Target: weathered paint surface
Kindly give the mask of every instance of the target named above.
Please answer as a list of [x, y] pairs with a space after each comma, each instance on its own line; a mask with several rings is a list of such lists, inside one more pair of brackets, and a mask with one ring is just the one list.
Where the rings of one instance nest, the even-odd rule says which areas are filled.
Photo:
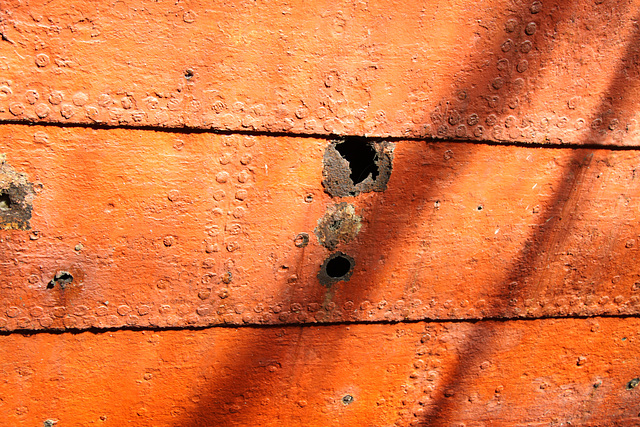
[[44, 420], [59, 420], [58, 426], [168, 426], [249, 425], [364, 426], [415, 425], [450, 426], [637, 425], [639, 396], [637, 354], [640, 350], [639, 319], [594, 318], [500, 322], [486, 321], [475, 323], [295, 326], [268, 328], [217, 328], [195, 331], [108, 331], [104, 333], [12, 335], [0, 337], [2, 372], [0, 411], [5, 425], [43, 425]]
[[0, 3], [0, 367], [0, 425], [87, 426], [326, 425], [349, 426], [640, 425], [638, 334], [640, 307], [638, 147], [639, 55], [638, 1], [587, 1], [371, 2], [118, 1], [111, 2], [10, 0]]
[[[322, 190], [323, 154], [330, 140], [308, 138], [199, 134], [4, 125], [0, 146], [13, 168], [29, 177], [37, 190], [33, 203], [32, 231], [8, 231], [1, 235], [3, 280], [0, 302], [0, 327], [7, 329], [78, 328], [92, 327], [334, 322], [448, 318], [521, 317], [640, 313], [640, 268], [637, 262], [640, 198], [636, 175], [639, 160], [635, 151], [548, 149], [403, 141], [396, 142], [389, 183], [385, 192], [370, 191], [354, 197], [332, 198]], [[337, 250], [354, 259], [349, 281], [333, 281], [329, 289], [318, 281], [318, 273], [326, 259]], [[314, 232], [321, 221], [341, 235], [328, 250]], [[346, 201], [358, 218], [351, 226], [346, 214], [327, 220]], [[56, 274], [70, 273], [71, 283], [57, 283]], [[309, 235], [304, 247], [295, 242], [300, 232]]]
[[585, 142], [636, 146], [640, 132], [638, 121], [639, 78], [638, 49], [638, 1], [488, 0], [470, 2], [360, 1], [268, 2], [236, 0], [212, 3], [200, 0], [180, 2], [131, 0], [112, 2], [12, 0], [1, 4], [0, 120], [93, 123], [291, 132], [318, 134], [358, 134], [580, 144]]

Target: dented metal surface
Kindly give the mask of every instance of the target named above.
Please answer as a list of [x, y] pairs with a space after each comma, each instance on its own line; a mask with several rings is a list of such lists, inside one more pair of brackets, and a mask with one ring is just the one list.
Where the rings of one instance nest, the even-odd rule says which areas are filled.
[[584, 426], [637, 425], [640, 388], [637, 384], [640, 321], [636, 318], [621, 319], [595, 318], [498, 322], [355, 325], [291, 326], [271, 328], [214, 328], [196, 331], [111, 331], [106, 333], [11, 335], [0, 336], [0, 356], [4, 381], [0, 382], [1, 410], [4, 424], [42, 426], [47, 419], [60, 425], [159, 426], [193, 427], [207, 425], [404, 426], [423, 425], [521, 426], [578, 425]]
[[[634, 150], [552, 149], [409, 141], [396, 141], [387, 190], [362, 193], [354, 197], [331, 197], [323, 189], [324, 152], [333, 141], [313, 138], [278, 137], [3, 125], [0, 146], [8, 165], [31, 180], [36, 190], [29, 230], [5, 230], [0, 237], [0, 268], [3, 278], [0, 299], [0, 328], [5, 330], [80, 329], [95, 327], [153, 327], [231, 324], [264, 324], [441, 319], [513, 318], [640, 313], [640, 269], [636, 260], [640, 227], [638, 220], [637, 154]], [[336, 232], [328, 241], [316, 231], [331, 212], [342, 212], [345, 217], [326, 221], [326, 229]], [[345, 256], [330, 267], [328, 262], [338, 251]], [[323, 268], [330, 268], [327, 281], [320, 283]]]
[[638, 1], [485, 0], [478, 2], [409, 2], [389, 0], [381, 2], [255, 2], [238, 0], [212, 4], [203, 1], [169, 2], [119, 1], [113, 4], [79, 1], [56, 2], [4, 1], [0, 9], [0, 71], [0, 120], [11, 121], [206, 128], [223, 130], [460, 139], [506, 142], [637, 145], [640, 132], [639, 120]]

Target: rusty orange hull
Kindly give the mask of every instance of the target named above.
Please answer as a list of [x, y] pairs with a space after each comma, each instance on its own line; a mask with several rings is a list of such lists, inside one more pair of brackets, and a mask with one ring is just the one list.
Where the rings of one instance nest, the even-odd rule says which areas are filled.
[[8, 1], [0, 6], [0, 356], [5, 379], [0, 385], [2, 425], [87, 426], [179, 426], [234, 425], [385, 426], [639, 425], [638, 317], [640, 310], [638, 147], [638, 2], [560, 1], [403, 2], [259, 3], [238, 1], [220, 3], [121, 1], [113, 3]]
[[225, 130], [409, 137], [461, 138], [470, 140], [635, 145], [638, 137], [637, 1], [522, 1], [484, 0], [476, 3], [438, 1], [428, 3], [391, 1], [371, 3], [321, 1], [266, 4], [236, 0], [213, 5], [200, 0], [174, 5], [163, 2], [121, 1], [114, 3], [11, 1], [4, 6], [3, 35], [9, 54], [3, 60], [5, 81], [0, 83], [0, 119], [137, 126], [188, 127]]
[[187, 426], [226, 425], [306, 425], [329, 426], [360, 425], [475, 425], [479, 426], [548, 425], [637, 425], [637, 386], [638, 319], [596, 318], [592, 319], [557, 319], [504, 322], [500, 321], [359, 325], [291, 326], [262, 328], [214, 328], [202, 330], [107, 331], [97, 333], [24, 335], [13, 334], [0, 338], [4, 373], [2, 409], [6, 425], [40, 425], [47, 420], [59, 420], [59, 425], [80, 426], [92, 425]]
[[[439, 319], [520, 318], [547, 316], [636, 315], [640, 310], [637, 258], [639, 195], [634, 170], [638, 161], [635, 151], [543, 149], [398, 140], [394, 145], [392, 169], [386, 189], [336, 199], [323, 191], [323, 156], [330, 141], [316, 138], [160, 133], [154, 131], [73, 129], [4, 125], [0, 145], [6, 154], [5, 164], [29, 177], [34, 192], [28, 225], [3, 232], [3, 264], [17, 266], [7, 274], [1, 301], [0, 327], [6, 330], [83, 329], [94, 327], [145, 327], [389, 321]], [[349, 278], [324, 287], [317, 277], [324, 262], [338, 251], [352, 258], [354, 266]], [[353, 212], [337, 219], [328, 214], [341, 204]], [[55, 277], [66, 272], [73, 277], [71, 284], [57, 283]], [[350, 222], [358, 230], [348, 234]], [[64, 141], [63, 151], [55, 142]]]

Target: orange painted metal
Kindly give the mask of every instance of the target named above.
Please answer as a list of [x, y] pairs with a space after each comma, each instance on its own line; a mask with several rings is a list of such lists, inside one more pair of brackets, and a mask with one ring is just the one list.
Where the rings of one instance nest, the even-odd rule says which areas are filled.
[[195, 331], [111, 331], [102, 333], [13, 335], [0, 337], [3, 380], [0, 384], [3, 425], [42, 425], [46, 420], [57, 421], [57, 426], [190, 426], [225, 425], [386, 426], [397, 425], [466, 426], [637, 425], [639, 396], [637, 355], [639, 350], [639, 319], [575, 319], [433, 324], [290, 326], [278, 328], [217, 328]]
[[452, 2], [361, 1], [259, 2], [238, 0], [213, 3], [203, 1], [157, 2], [123, 0], [111, 2], [12, 0], [1, 4], [0, 120], [145, 126], [187, 127], [254, 131], [449, 138], [547, 143], [637, 145], [640, 129], [638, 125], [638, 2], [629, 0], [566, 1], [560, 0]]
[[[5, 125], [0, 142], [6, 163], [25, 175], [35, 188], [30, 230], [6, 230], [2, 236], [2, 273], [5, 285], [0, 298], [0, 326], [5, 329], [82, 328], [92, 327], [299, 323], [447, 318], [525, 317], [609, 314], [639, 314], [640, 272], [637, 262], [638, 217], [637, 154], [633, 151], [547, 149], [400, 141], [395, 144], [389, 182], [385, 192], [366, 192], [353, 197], [332, 198], [322, 190], [323, 157], [331, 142], [325, 139], [176, 133], [126, 130], [103, 130]], [[319, 223], [339, 204], [352, 207], [353, 218], [333, 220], [329, 227], [342, 232], [351, 220], [357, 230], [329, 248], [320, 245]], [[339, 252], [353, 258], [351, 278], [324, 287], [317, 276], [326, 260]], [[307, 234], [309, 243], [300, 248], [295, 238]], [[72, 283], [58, 283], [57, 277], [69, 273]]]
[[409, 426], [639, 425], [638, 333], [640, 306], [638, 151], [639, 78], [638, 1], [482, 0], [478, 2], [353, 2], [163, 1], [121, 0], [110, 2], [8, 0], [0, 3], [0, 365], [0, 425], [87, 426], [194, 426], [214, 425]]

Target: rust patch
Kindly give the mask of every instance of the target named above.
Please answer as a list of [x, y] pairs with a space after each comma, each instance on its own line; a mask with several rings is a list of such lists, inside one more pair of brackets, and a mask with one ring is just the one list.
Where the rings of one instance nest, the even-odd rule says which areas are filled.
[[330, 250], [334, 250], [340, 242], [347, 243], [355, 238], [360, 231], [362, 218], [356, 214], [354, 206], [345, 202], [329, 206], [324, 216], [318, 220], [318, 226], [313, 230], [320, 244]]
[[4, 155], [0, 155], [0, 229], [10, 229], [27, 230], [31, 228], [29, 222], [31, 218], [32, 206], [34, 193], [32, 184], [27, 179], [26, 175], [15, 171], [5, 160]]
[[386, 190], [392, 167], [394, 144], [386, 141], [371, 141], [366, 138], [353, 136], [337, 141], [333, 141], [327, 146], [323, 158], [323, 184], [325, 191], [333, 197], [355, 196], [361, 193], [373, 191], [381, 192]]

